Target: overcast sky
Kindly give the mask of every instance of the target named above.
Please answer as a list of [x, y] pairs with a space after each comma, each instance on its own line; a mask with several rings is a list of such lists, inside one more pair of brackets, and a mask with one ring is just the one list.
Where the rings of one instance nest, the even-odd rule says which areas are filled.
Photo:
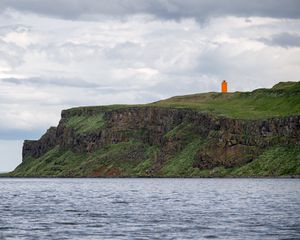
[[299, 81], [300, 71], [300, 0], [253, 0], [249, 1], [231, 0], [112, 0], [108, 1], [96, 0], [0, 0], [0, 171], [12, 170], [21, 160], [21, 148], [23, 139], [37, 139], [49, 126], [58, 125], [61, 110], [80, 105], [102, 105], [118, 103], [147, 103], [171, 96], [210, 91], [219, 91], [221, 80], [228, 79], [230, 91], [248, 91], [261, 87], [270, 87], [280, 81]]

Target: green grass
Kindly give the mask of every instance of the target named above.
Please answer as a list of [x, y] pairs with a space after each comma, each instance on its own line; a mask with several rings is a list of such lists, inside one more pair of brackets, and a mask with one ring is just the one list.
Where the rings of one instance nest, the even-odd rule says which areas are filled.
[[[73, 108], [66, 110], [72, 117], [71, 118], [75, 117], [70, 124], [74, 121], [74, 125], [77, 126], [76, 122], [84, 123], [85, 118], [80, 116], [82, 112], [88, 112], [93, 114], [83, 114], [92, 118], [95, 115], [110, 111], [135, 107], [146, 107], [146, 106], [191, 109], [215, 115], [241, 119], [263, 119], [273, 117], [282, 117], [300, 114], [300, 82], [280, 82], [270, 89], [258, 89], [252, 92], [237, 92], [221, 93], [213, 92], [180, 96], [178, 96], [152, 103], [147, 104], [127, 105], [90, 106]], [[83, 132], [88, 131], [93, 129], [93, 123], [98, 119], [91, 119], [91, 129], [88, 128], [88, 124], [82, 127]]]
[[118, 176], [129, 176], [136, 173], [134, 170], [136, 166], [145, 160], [144, 151], [145, 153], [145, 146], [139, 142], [130, 141], [128, 142], [123, 142], [116, 144], [112, 144], [105, 147], [94, 152], [89, 155], [88, 159], [81, 167], [84, 171], [84, 175], [97, 175], [101, 176], [110, 175], [115, 175], [109, 172], [115, 171]]
[[299, 84], [298, 86], [296, 85], [300, 82], [296, 83], [298, 82], [279, 82], [279, 83], [273, 86], [272, 89], [277, 90], [288, 90], [290, 91], [293, 90], [291, 91], [295, 90], [293, 91], [297, 90], [295, 91], [299, 90]]
[[65, 150], [61, 149], [57, 146], [49, 151], [38, 159], [28, 158], [19, 165], [9, 176], [33, 176], [37, 177], [50, 176], [54, 177], [67, 176], [73, 177], [94, 176], [114, 176], [114, 174], [118, 174], [118, 176], [146, 176], [146, 171], [152, 164], [152, 159], [157, 148], [138, 142], [131, 141], [127, 142], [123, 142], [106, 146], [92, 153], [74, 153], [69, 150]]
[[66, 126], [70, 128], [73, 128], [76, 132], [80, 134], [92, 132], [96, 130], [100, 130], [101, 129], [105, 126], [104, 113], [98, 113], [98, 114], [90, 116], [86, 115], [80, 116], [73, 116], [67, 119]]
[[82, 112], [88, 113], [87, 112], [95, 114], [98, 113], [102, 113], [106, 112], [120, 109], [124, 109], [133, 107], [137, 107], [144, 106], [143, 104], [127, 105], [129, 104], [115, 104], [111, 105], [93, 106], [84, 106], [76, 107], [65, 110], [63, 110], [69, 114], [69, 115], [73, 116], [77, 115], [77, 116], [82, 114]]
[[194, 158], [200, 146], [204, 144], [204, 140], [200, 139], [195, 139], [186, 146], [182, 151], [178, 153], [174, 156], [170, 158], [162, 168], [159, 174], [159, 175], [164, 176], [191, 176], [195, 169], [193, 168]]
[[165, 138], [170, 139], [174, 138], [176, 139], [180, 139], [185, 142], [189, 142], [193, 140], [193, 139], [197, 137], [197, 135], [195, 132], [195, 126], [192, 124], [183, 122], [172, 129], [164, 135]]
[[238, 92], [222, 94], [223, 93], [205, 93], [174, 97], [151, 104], [151, 106], [181, 108], [187, 108], [218, 115], [242, 119], [257, 119], [273, 117], [279, 117], [293, 115], [300, 115], [300, 82], [288, 82], [286, 83], [280, 83], [276, 85], [271, 89], [259, 89], [252, 92]]
[[172, 142], [173, 138], [178, 143], [179, 141], [183, 148], [181, 151], [176, 152], [172, 155], [166, 156], [167, 160], [162, 167], [158, 174], [162, 176], [190, 176], [195, 170], [193, 166], [195, 160], [194, 158], [198, 150], [206, 144], [208, 140], [201, 139], [195, 132], [195, 127], [194, 125], [183, 122], [172, 129], [164, 135], [164, 139], [165, 138]]
[[[45, 177], [49, 176], [54, 177], [64, 177], [68, 176], [73, 177], [100, 176], [149, 176], [148, 170], [154, 168], [155, 164], [155, 156], [158, 152], [158, 147], [146, 145], [140, 142], [129, 141], [116, 144], [109, 145], [92, 153], [76, 154], [69, 150], [65, 150], [61, 149], [57, 146], [38, 159], [29, 158], [24, 161], [9, 175], [5, 174], [4, 176], [20, 176]], [[181, 151], [170, 157], [162, 166], [159, 172], [153, 176], [200, 177], [255, 177], [290, 176], [300, 176], [300, 145], [288, 146], [278, 146], [272, 147], [266, 150], [255, 160], [241, 167], [230, 168], [218, 167], [211, 169], [200, 169], [193, 166], [195, 155], [199, 149], [205, 147], [206, 140], [200, 139], [194, 139]], [[141, 156], [136, 153], [142, 152]]]
[[28, 158], [19, 165], [11, 174], [11, 176], [54, 176], [52, 177], [59, 176], [68, 176], [72, 175], [71, 171], [83, 162], [87, 158], [87, 154], [76, 154], [69, 150], [65, 150], [61, 149], [57, 146], [52, 149], [39, 158], [36, 159], [32, 158]]
[[[75, 154], [70, 150], [62, 149], [57, 146], [38, 158], [26, 158], [9, 176], [143, 176], [149, 176], [149, 170], [156, 170], [157, 176], [194, 176], [198, 177], [227, 176], [283, 176], [300, 175], [300, 146], [275, 146], [267, 149], [253, 161], [240, 167], [232, 168], [217, 167], [213, 169], [200, 169], [193, 166], [197, 151], [206, 148], [209, 141], [219, 138], [220, 131], [211, 131], [207, 139], [201, 139], [195, 134], [197, 126], [184, 122], [169, 131], [163, 136], [163, 140], [170, 144], [171, 150], [176, 149], [166, 155], [163, 163], [156, 163], [157, 157], [160, 153], [160, 146], [151, 146], [143, 142], [148, 133], [146, 129], [122, 129], [130, 141], [112, 144], [90, 153]], [[104, 115], [106, 111], [132, 107], [151, 106], [194, 109], [198, 111], [229, 117], [243, 119], [257, 119], [281, 116], [300, 115], [300, 82], [277, 83], [272, 89], [259, 89], [252, 92], [239, 93], [239, 92], [223, 94], [219, 93], [207, 93], [176, 97], [146, 105], [116, 105], [100, 107], [83, 107], [70, 109], [65, 123], [67, 127], [72, 128], [79, 134], [87, 134], [105, 128], [106, 123]], [[274, 139], [272, 142], [285, 142]], [[244, 138], [249, 137], [246, 131]], [[257, 150], [253, 145], [253, 151]]]
[[1, 174], [0, 172], [0, 177], [8, 177], [9, 176], [9, 172], [2, 172]]
[[145, 152], [145, 160], [141, 161], [133, 170], [132, 174], [134, 174], [137, 176], [147, 176], [149, 175], [148, 171], [153, 168], [153, 167], [155, 163], [155, 157], [156, 157], [159, 150], [160, 149], [156, 146], [152, 146], [146, 145]]
[[300, 145], [295, 145], [297, 146], [279, 147], [280, 146], [270, 148], [267, 150], [255, 160], [252, 162], [237, 169], [234, 169], [231, 174], [238, 176], [287, 176], [296, 175], [300, 176]]
[[205, 177], [260, 177], [295, 176], [300, 176], [300, 145], [295, 145], [293, 146], [275, 146], [268, 149], [263, 152], [258, 158], [251, 162], [245, 165], [240, 167], [230, 168], [218, 167], [211, 169], [196, 169], [192, 172], [191, 176]]

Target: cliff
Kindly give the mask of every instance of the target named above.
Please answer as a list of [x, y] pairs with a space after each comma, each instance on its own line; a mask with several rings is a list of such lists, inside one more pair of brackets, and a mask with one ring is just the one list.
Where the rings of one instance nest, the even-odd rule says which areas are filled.
[[52, 127], [37, 141], [24, 141], [23, 150], [23, 161], [11, 174], [11, 176], [62, 176], [66, 177], [129, 176], [280, 176], [300, 175], [300, 81], [276, 84], [272, 89], [260, 89], [252, 92], [223, 94], [215, 93], [199, 94], [172, 98], [151, 104], [131, 106], [122, 105], [91, 107], [81, 107], [62, 111], [61, 119], [57, 127]]

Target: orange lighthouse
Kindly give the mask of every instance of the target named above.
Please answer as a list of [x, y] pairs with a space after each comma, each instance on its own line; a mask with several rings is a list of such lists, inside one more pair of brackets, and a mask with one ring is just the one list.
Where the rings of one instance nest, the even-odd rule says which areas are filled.
[[225, 80], [223, 80], [221, 85], [221, 89], [222, 93], [226, 93], [227, 91], [227, 81]]

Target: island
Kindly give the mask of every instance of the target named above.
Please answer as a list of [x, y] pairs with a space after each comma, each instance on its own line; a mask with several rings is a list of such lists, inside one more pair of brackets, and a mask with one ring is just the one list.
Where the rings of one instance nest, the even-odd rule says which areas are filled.
[[135, 105], [119, 105], [78, 107], [62, 111], [60, 121], [57, 127], [50, 127], [44, 135], [38, 140], [25, 140], [23, 145], [22, 162], [16, 169], [5, 176], [14, 177], [277, 177], [281, 176], [292, 177], [300, 176], [300, 82], [281, 82], [269, 89], [258, 89], [251, 92], [231, 92], [221, 93], [213, 92], [174, 97], [149, 104]]

